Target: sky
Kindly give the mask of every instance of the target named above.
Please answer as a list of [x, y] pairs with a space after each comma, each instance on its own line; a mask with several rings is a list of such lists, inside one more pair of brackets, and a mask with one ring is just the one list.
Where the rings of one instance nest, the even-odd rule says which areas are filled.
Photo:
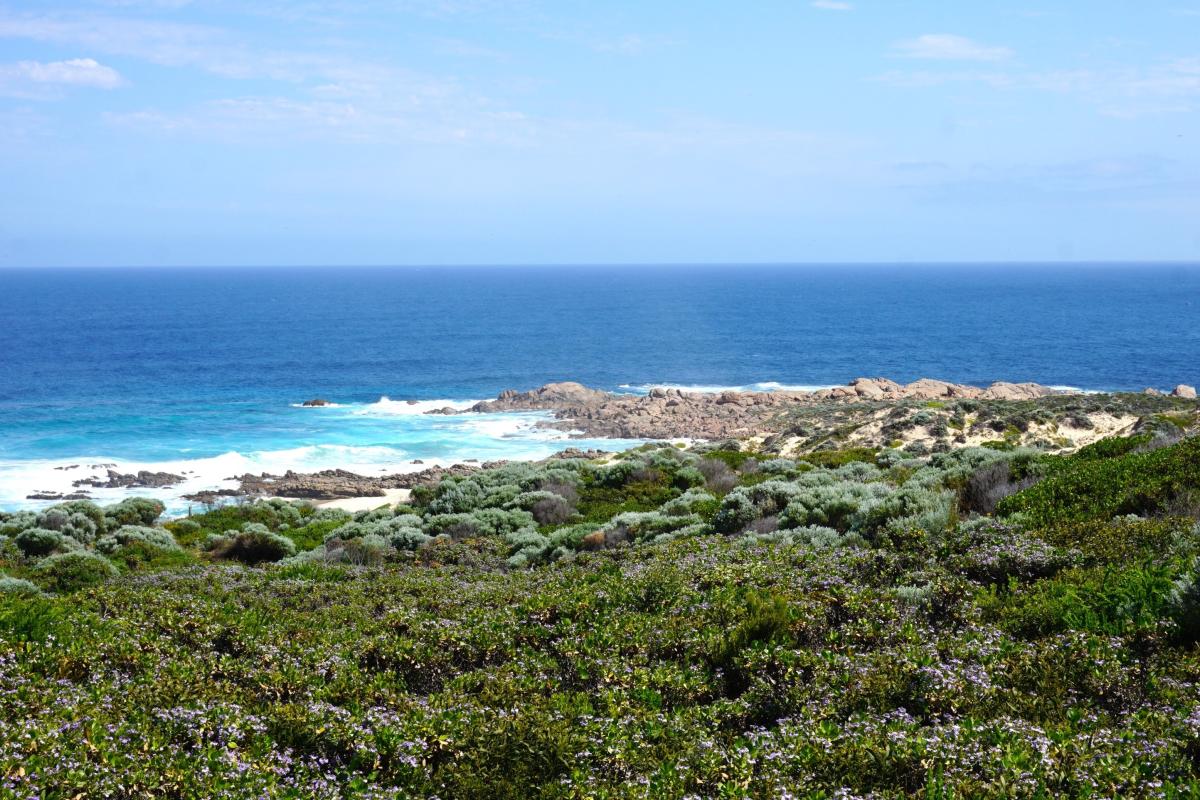
[[751, 2], [611, 0], [51, 0], [0, 2], [0, 265], [199, 265], [1200, 260], [1200, 0], [762, 0]]

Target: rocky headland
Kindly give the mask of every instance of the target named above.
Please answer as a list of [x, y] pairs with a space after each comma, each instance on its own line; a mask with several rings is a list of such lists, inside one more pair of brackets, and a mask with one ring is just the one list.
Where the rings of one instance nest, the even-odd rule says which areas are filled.
[[[718, 441], [768, 454], [791, 456], [827, 449], [900, 447], [914, 453], [937, 452], [963, 446], [1034, 446], [1049, 450], [1070, 450], [1111, 435], [1153, 429], [1170, 438], [1200, 423], [1200, 409], [1193, 386], [1180, 385], [1168, 393], [1150, 388], [1141, 393], [1101, 394], [1073, 393], [1033, 383], [996, 382], [984, 388], [924, 378], [904, 385], [885, 378], [858, 378], [845, 386], [809, 391], [703, 393], [656, 387], [644, 395], [605, 392], [573, 382], [551, 383], [529, 391], [507, 390], [468, 409], [470, 413], [537, 411], [549, 414], [539, 425], [588, 437], [660, 440], [680, 439]], [[365, 476], [343, 470], [239, 476], [239, 488], [195, 494], [188, 499], [209, 503], [228, 496], [249, 497], [278, 496], [318, 501], [363, 497], [383, 497], [387, 491], [434, 483], [449, 475], [463, 475], [495, 464], [468, 463], [381, 476]], [[581, 451], [570, 448], [558, 456], [595, 458], [607, 455], [601, 451]], [[427, 414], [463, 414], [461, 409], [445, 408]]]
[[551, 383], [531, 391], [505, 390], [495, 400], [478, 403], [470, 410], [481, 413], [535, 410], [553, 412], [555, 419], [545, 426], [582, 433], [590, 437], [666, 439], [678, 438], [705, 439], [745, 438], [776, 431], [775, 419], [785, 411], [831, 403], [925, 401], [964, 399], [993, 400], [1030, 400], [1062, 393], [1039, 384], [998, 382], [984, 388], [924, 379], [905, 385], [883, 378], [858, 378], [847, 386], [811, 391], [743, 392], [704, 393], [654, 387], [645, 395], [616, 394], [593, 389], [574, 382]]
[[814, 450], [841, 447], [904, 447], [914, 451], [933, 451], [980, 444], [1031, 445], [1050, 450], [1067, 450], [1140, 426], [1193, 424], [1197, 407], [1195, 387], [1181, 384], [1168, 393], [1150, 388], [1141, 393], [1096, 394], [1067, 391], [1032, 383], [995, 382], [985, 388], [925, 378], [904, 385], [885, 378], [858, 378], [845, 386], [809, 391], [703, 393], [656, 387], [644, 395], [609, 393], [571, 382], [551, 383], [530, 391], [505, 390], [494, 400], [477, 403], [472, 412], [543, 411], [552, 417], [538, 424], [591, 437], [735, 441], [767, 453], [791, 456]]

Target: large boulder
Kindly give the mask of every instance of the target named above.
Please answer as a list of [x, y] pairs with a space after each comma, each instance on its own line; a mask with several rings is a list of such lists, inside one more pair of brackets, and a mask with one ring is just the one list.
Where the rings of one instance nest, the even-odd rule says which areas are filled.
[[897, 396], [904, 392], [904, 387], [886, 378], [872, 378], [860, 377], [852, 381], [849, 385], [856, 396], [870, 400], [878, 400]]
[[1195, 387], [1189, 385], [1181, 384], [1174, 388], [1170, 395], [1173, 397], [1191, 399], [1197, 399], [1197, 391]]
[[994, 383], [978, 395], [982, 399], [1013, 400], [1023, 400], [1034, 399], [1057, 393], [1053, 389], [1034, 383], [1012, 383], [1000, 381]]
[[907, 397], [929, 400], [967, 396], [963, 391], [964, 387], [960, 387], [944, 381], [922, 378], [907, 385], [903, 388]]

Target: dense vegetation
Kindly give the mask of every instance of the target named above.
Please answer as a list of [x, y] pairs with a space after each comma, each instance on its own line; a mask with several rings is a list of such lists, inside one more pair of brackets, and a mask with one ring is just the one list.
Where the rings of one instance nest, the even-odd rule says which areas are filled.
[[890, 448], [825, 451], [793, 461], [729, 449], [642, 448], [607, 464], [565, 459], [486, 470], [415, 490], [409, 503], [354, 515], [277, 501], [231, 506], [161, 524], [161, 505], [137, 500], [102, 509], [84, 501], [0, 518], [0, 797], [438, 797], [443, 798], [1180, 796], [1200, 793], [1200, 525], [1200, 442], [1150, 429], [1061, 457], [1018, 448], [968, 448], [922, 457]]

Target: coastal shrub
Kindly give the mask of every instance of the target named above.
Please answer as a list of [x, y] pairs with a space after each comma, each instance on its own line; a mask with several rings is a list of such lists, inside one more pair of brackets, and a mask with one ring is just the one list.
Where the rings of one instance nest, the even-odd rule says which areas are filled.
[[983, 514], [992, 514], [1001, 500], [1036, 483], [1041, 477], [1036, 474], [1019, 475], [1014, 473], [1012, 460], [1007, 459], [998, 459], [987, 465], [980, 467], [966, 480], [960, 495], [960, 504], [965, 511]]
[[751, 524], [746, 532], [747, 536], [757, 541], [802, 547], [817, 550], [830, 550], [846, 548], [865, 548], [870, 545], [860, 534], [852, 532], [843, 532], [823, 526], [807, 526], [799, 528], [779, 529], [777, 517], [768, 517]]
[[98, 530], [97, 523], [87, 514], [77, 511], [73, 512], [63, 506], [56, 506], [45, 510], [38, 516], [37, 527], [56, 531], [70, 537], [84, 545], [94, 540]]
[[165, 510], [164, 504], [157, 500], [146, 498], [129, 498], [118, 503], [104, 508], [105, 521], [104, 529], [114, 529], [124, 526], [152, 526]]
[[126, 525], [103, 537], [96, 542], [96, 550], [106, 555], [111, 555], [122, 547], [133, 544], [137, 544], [164, 550], [178, 550], [179, 546], [170, 531], [160, 528], [131, 525]]
[[27, 580], [4, 575], [0, 575], [0, 595], [9, 596], [29, 596], [38, 595], [42, 592], [36, 585]]
[[1181, 611], [1181, 596], [1172, 571], [1165, 566], [1133, 566], [1124, 568], [1074, 568], [1065, 570], [1054, 577], [1018, 589], [1006, 598], [992, 600], [991, 612], [1002, 627], [1024, 635], [1044, 635], [1073, 630], [1110, 635], [1126, 634], [1137, 628], [1153, 628], [1160, 619], [1173, 617]]
[[796, 483], [775, 479], [749, 486], [739, 487], [724, 497], [720, 507], [713, 518], [713, 525], [716, 531], [727, 534], [739, 532], [756, 519], [776, 514], [783, 510], [795, 495], [801, 491], [801, 486]]
[[323, 529], [327, 529], [322, 541], [339, 540], [345, 541], [369, 535], [376, 535], [387, 538], [401, 531], [414, 528], [420, 530], [424, 523], [420, 516], [405, 511], [395, 516], [385, 516], [381, 518], [376, 514], [374, 519], [355, 520], [334, 526], [335, 521], [316, 524]]
[[703, 519], [694, 515], [670, 516], [655, 512], [627, 512], [614, 517], [602, 530], [620, 541], [632, 541], [637, 542], [658, 539], [668, 540], [685, 531], [689, 533], [698, 532], [703, 528]]
[[561, 497], [573, 506], [579, 501], [580, 497], [578, 487], [576, 483], [572, 483], [562, 482], [558, 480], [544, 480], [538, 487], [539, 490], [553, 493]]
[[696, 466], [690, 464], [681, 467], [675, 471], [672, 481], [672, 485], [681, 490], [685, 491], [691, 488], [703, 486], [707, 484], [707, 478], [700, 469]]
[[693, 488], [678, 497], [668, 501], [658, 508], [659, 513], [669, 516], [683, 516], [696, 514], [706, 518], [711, 518], [720, 506], [720, 501], [712, 494], [702, 489]]
[[1082, 555], [1076, 550], [1058, 546], [1017, 527], [988, 518], [978, 518], [959, 525], [943, 539], [947, 553], [944, 557], [951, 568], [978, 582], [993, 585], [1006, 585], [1013, 580], [1027, 582], [1053, 576], [1063, 569], [1076, 564]]
[[257, 565], [262, 563], [279, 561], [296, 554], [296, 547], [294, 542], [284, 535], [270, 531], [266, 526], [258, 523], [247, 523], [241, 531], [233, 532], [212, 542], [209, 548], [214, 557], [220, 559], [235, 560], [248, 565]]
[[1069, 456], [1069, 460], [1078, 462], [1102, 460], [1126, 455], [1148, 445], [1153, 437], [1150, 433], [1125, 437], [1117, 436], [1103, 438], [1081, 448]]
[[873, 448], [856, 447], [836, 450], [817, 451], [803, 455], [801, 459], [815, 466], [829, 468], [835, 468], [857, 462], [874, 464], [877, 451]]
[[435, 497], [428, 503], [428, 512], [433, 515], [464, 513], [473, 510], [481, 505], [484, 497], [484, 489], [476, 482], [468, 478], [456, 481], [444, 481], [438, 485]]
[[524, 529], [507, 534], [504, 538], [511, 548], [508, 564], [515, 568], [527, 566], [544, 561], [553, 549], [550, 542], [549, 538], [533, 529]]
[[820, 526], [871, 537], [884, 530], [898, 533], [914, 529], [934, 532], [945, 530], [953, 520], [953, 493], [933, 490], [916, 485], [893, 487], [884, 483], [857, 483], [850, 480], [830, 484], [798, 487], [779, 516], [782, 528], [797, 528]]
[[358, 538], [326, 546], [327, 554], [334, 560], [358, 566], [377, 566], [383, 563], [394, 550], [388, 540], [376, 534], [368, 534]]
[[569, 520], [575, 513], [575, 509], [571, 502], [558, 493], [543, 489], [522, 493], [508, 503], [507, 507], [529, 511], [538, 525], [553, 525], [562, 524]]
[[1005, 515], [1019, 514], [1034, 525], [1050, 525], [1058, 523], [1110, 518], [1126, 514], [1147, 515], [1167, 510], [1177, 501], [1200, 489], [1200, 437], [1185, 440], [1173, 446], [1148, 452], [1133, 452], [1110, 458], [1069, 461], [1033, 486], [1001, 500], [997, 507], [998, 513]]
[[20, 532], [14, 539], [15, 543], [25, 556], [32, 558], [44, 556], [57, 552], [63, 552], [80, 549], [81, 545], [77, 541], [58, 532], [41, 528], [29, 528]]
[[1109, 520], [1099, 519], [1059, 523], [1039, 530], [1041, 538], [1057, 546], [1076, 550], [1091, 563], [1119, 563], [1149, 559], [1162, 562], [1174, 557], [1187, 557], [1200, 551], [1200, 534], [1193, 519], [1180, 517], [1144, 518], [1128, 515]]
[[59, 593], [68, 593], [99, 584], [117, 576], [118, 572], [114, 565], [107, 559], [96, 553], [84, 551], [74, 551], [54, 554], [46, 557], [33, 568], [32, 574], [45, 589]]
[[433, 537], [425, 533], [421, 529], [413, 527], [400, 527], [389, 532], [387, 540], [393, 549], [410, 551], [417, 550], [431, 541]]
[[532, 513], [518, 509], [481, 508], [469, 513], [445, 514], [432, 516], [426, 519], [423, 528], [429, 534], [446, 534], [458, 539], [484, 535], [497, 535], [502, 536], [518, 530], [535, 526]]
[[809, 487], [796, 491], [780, 515], [780, 525], [785, 528], [796, 528], [817, 525], [844, 531], [865, 531], [868, 526], [867, 513], [875, 510], [883, 500], [893, 493], [891, 487], [880, 483], [868, 484], [849, 482], [840, 482], [833, 485]]
[[738, 476], [727, 460], [710, 457], [701, 460], [695, 467], [704, 478], [706, 487], [711, 491], [717, 494], [725, 494], [735, 488], [739, 482]]
[[8, 513], [0, 512], [0, 535], [14, 537], [24, 530], [37, 526], [37, 513], [22, 510], [21, 512]]

